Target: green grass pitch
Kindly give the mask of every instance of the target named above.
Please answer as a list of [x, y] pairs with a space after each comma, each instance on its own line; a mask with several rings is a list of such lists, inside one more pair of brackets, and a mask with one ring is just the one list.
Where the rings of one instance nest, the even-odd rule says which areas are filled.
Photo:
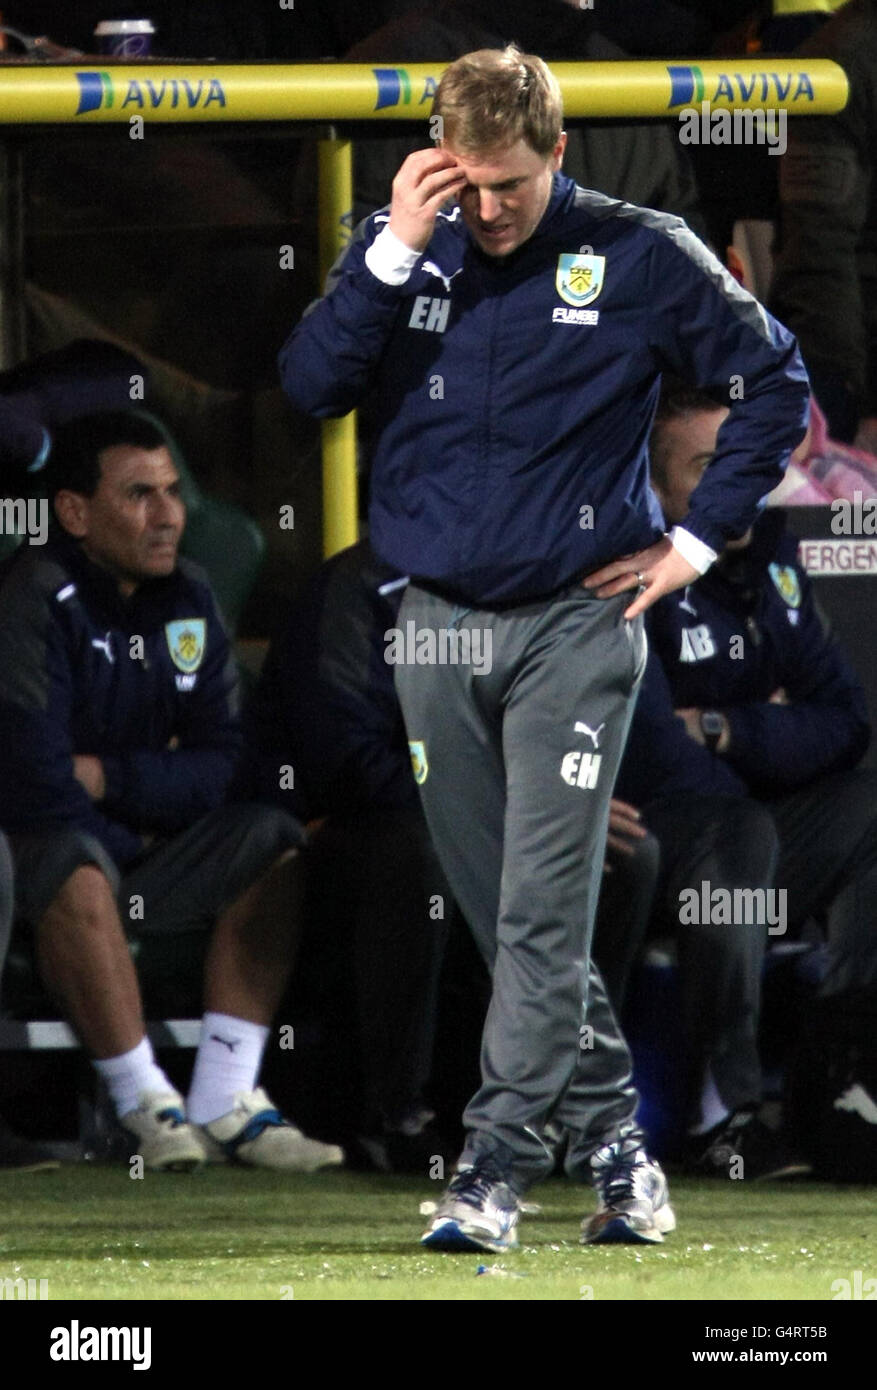
[[[832, 1282], [873, 1271], [874, 1188], [807, 1184], [715, 1183], [677, 1179], [671, 1183], [679, 1229], [661, 1246], [582, 1247], [578, 1243], [579, 1220], [594, 1205], [591, 1192], [556, 1179], [528, 1195], [542, 1210], [522, 1218], [520, 1249], [504, 1256], [448, 1256], [422, 1250], [417, 1242], [424, 1225], [419, 1203], [438, 1197], [441, 1184], [412, 1179], [340, 1173], [309, 1178], [243, 1170], [212, 1169], [195, 1175], [151, 1174], [132, 1180], [125, 1168], [82, 1166], [45, 1173], [0, 1175], [0, 1278], [48, 1278], [48, 1299], [99, 1300], [549, 1300], [700, 1299], [733, 1300], [833, 1299]], [[506, 1272], [478, 1276], [475, 1269], [483, 1263]]]

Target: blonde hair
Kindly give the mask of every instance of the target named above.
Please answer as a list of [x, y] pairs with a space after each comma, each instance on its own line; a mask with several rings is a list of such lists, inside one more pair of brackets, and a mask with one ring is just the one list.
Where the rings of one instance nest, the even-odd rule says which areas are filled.
[[440, 80], [434, 100], [433, 113], [441, 117], [443, 139], [461, 153], [470, 154], [507, 148], [522, 139], [538, 154], [548, 156], [556, 145], [562, 131], [562, 100], [558, 82], [544, 61], [537, 56], [523, 53], [513, 44], [503, 49], [483, 49], [464, 55], [449, 66]]

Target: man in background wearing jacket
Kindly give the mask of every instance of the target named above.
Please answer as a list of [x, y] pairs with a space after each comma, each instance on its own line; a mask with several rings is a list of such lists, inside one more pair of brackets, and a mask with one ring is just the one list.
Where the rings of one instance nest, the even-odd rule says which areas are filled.
[[[9, 563], [0, 588], [0, 806], [16, 864], [16, 912], [33, 930], [37, 962], [46, 987], [58, 997], [108, 1089], [121, 1124], [135, 1139], [147, 1168], [192, 1169], [209, 1160], [307, 1171], [342, 1160], [341, 1150], [309, 1140], [280, 1115], [256, 1081], [273, 1014], [288, 978], [295, 921], [293, 906], [301, 826], [275, 807], [223, 805], [240, 746], [237, 679], [226, 633], [206, 577], [176, 553], [186, 519], [176, 469], [159, 429], [141, 418], [109, 412], [76, 419], [56, 433], [48, 477], [57, 526], [45, 546], [23, 545]], [[215, 926], [206, 964], [204, 1021], [187, 1108], [156, 1062], [145, 1031], [138, 983], [122, 920], [146, 934]]]
[[[624, 59], [628, 54], [601, 31], [614, 16], [602, 5], [598, 13], [580, 7], [575, 0], [447, 0], [436, 8], [406, 11], [367, 36], [344, 55], [344, 62], [383, 64], [449, 62], [472, 50], [503, 47], [510, 41], [550, 62], [604, 63]], [[678, 142], [675, 130], [658, 121], [601, 121], [570, 129], [564, 156], [564, 169], [577, 183], [629, 202], [679, 215], [700, 235], [706, 234], [694, 174], [685, 148]], [[394, 175], [407, 155], [419, 147], [416, 137], [391, 136], [388, 131], [378, 139], [357, 139], [354, 145], [354, 211], [356, 222], [386, 202]]]
[[[869, 729], [864, 693], [845, 656], [823, 625], [805, 572], [797, 562], [797, 545], [777, 511], [765, 511], [742, 536], [730, 542], [709, 574], [652, 607], [648, 623], [650, 654], [619, 778], [619, 794], [635, 801], [661, 846], [661, 925], [678, 936], [680, 977], [691, 1089], [689, 1164], [697, 1172], [748, 1178], [786, 1175], [798, 1166], [783, 1141], [756, 1118], [763, 1094], [757, 1041], [762, 963], [768, 936], [784, 941], [811, 916], [824, 918], [827, 943], [823, 998], [877, 984], [877, 773], [855, 767], [868, 747]], [[677, 383], [665, 388], [651, 440], [652, 476], [669, 525], [683, 519], [702, 477], [709, 476], [727, 410], [701, 392]], [[600, 946], [612, 952], [610, 932]]]
[[[331, 274], [325, 297], [307, 311], [280, 356], [284, 385], [297, 406], [319, 416], [340, 416], [368, 395], [381, 423], [372, 464], [369, 542], [383, 561], [411, 578], [385, 658], [392, 663], [431, 836], [456, 898], [492, 972], [493, 991], [482, 1043], [482, 1086], [465, 1111], [467, 1138], [458, 1169], [423, 1241], [434, 1248], [504, 1250], [515, 1244], [520, 1195], [554, 1166], [545, 1126], [567, 1134], [566, 1171], [598, 1188], [599, 1210], [584, 1222], [583, 1240], [657, 1241], [675, 1225], [663, 1173], [648, 1158], [635, 1123], [601, 1134], [599, 1086], [577, 1075], [588, 1022], [583, 1006], [612, 790], [645, 657], [642, 612], [659, 597], [696, 579], [731, 535], [744, 531], [804, 430], [808, 385], [792, 338], [732, 281], [678, 219], [625, 205], [580, 188], [559, 173], [565, 143], [559, 88], [542, 60], [512, 48], [467, 54], [445, 70], [436, 98], [441, 147], [409, 155], [395, 177], [391, 207], [368, 218]], [[647, 439], [663, 369], [681, 370], [727, 394], [738, 377], [746, 387], [725, 428], [710, 480], [698, 491], [684, 525], [665, 537], [647, 483]]]

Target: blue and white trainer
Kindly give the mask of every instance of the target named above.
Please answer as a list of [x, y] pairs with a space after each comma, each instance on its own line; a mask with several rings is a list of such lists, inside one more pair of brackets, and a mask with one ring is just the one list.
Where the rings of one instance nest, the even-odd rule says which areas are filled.
[[581, 1243], [628, 1243], [641, 1244], [662, 1243], [665, 1234], [675, 1230], [676, 1220], [670, 1203], [667, 1180], [659, 1164], [650, 1158], [636, 1137], [631, 1136], [602, 1146], [590, 1158], [592, 1180], [599, 1196], [598, 1210], [582, 1222]]
[[453, 1252], [486, 1251], [500, 1253], [518, 1247], [516, 1227], [520, 1212], [518, 1197], [494, 1162], [489, 1159], [483, 1159], [475, 1164], [458, 1171], [452, 1179], [436, 1211], [429, 1229], [422, 1236], [421, 1243], [431, 1249]]
[[233, 1162], [249, 1166], [301, 1173], [314, 1173], [324, 1168], [339, 1166], [345, 1161], [342, 1148], [310, 1139], [280, 1113], [261, 1087], [252, 1092], [235, 1094], [233, 1108], [229, 1113], [201, 1126], [200, 1131], [207, 1147], [207, 1158], [210, 1163]]
[[154, 1091], [139, 1094], [137, 1107], [121, 1117], [119, 1124], [129, 1135], [137, 1138], [137, 1155], [143, 1159], [145, 1168], [156, 1171], [198, 1171], [207, 1161], [208, 1155], [204, 1139], [195, 1127], [187, 1122], [183, 1099], [176, 1091]]

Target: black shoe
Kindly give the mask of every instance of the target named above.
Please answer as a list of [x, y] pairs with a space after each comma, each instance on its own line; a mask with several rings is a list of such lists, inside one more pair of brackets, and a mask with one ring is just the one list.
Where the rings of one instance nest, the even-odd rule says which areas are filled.
[[689, 1138], [684, 1171], [693, 1176], [709, 1176], [734, 1179], [773, 1179], [807, 1175], [812, 1166], [792, 1152], [781, 1135], [764, 1124], [751, 1109], [736, 1112], [705, 1135]]
[[420, 1131], [414, 1134], [388, 1130], [379, 1135], [358, 1137], [353, 1148], [354, 1165], [369, 1171], [415, 1175], [420, 1177], [435, 1176], [436, 1160], [441, 1160], [442, 1167], [437, 1171], [442, 1176], [445, 1168], [451, 1168], [457, 1156], [457, 1151], [444, 1135], [428, 1122]]
[[438, 1160], [450, 1170], [457, 1156], [457, 1150], [438, 1129], [431, 1124], [427, 1124], [418, 1134], [389, 1133], [384, 1137], [392, 1172], [422, 1176], [436, 1170]]
[[10, 1171], [31, 1172], [60, 1168], [60, 1163], [52, 1151], [47, 1147], [19, 1137], [0, 1118], [0, 1171]]

